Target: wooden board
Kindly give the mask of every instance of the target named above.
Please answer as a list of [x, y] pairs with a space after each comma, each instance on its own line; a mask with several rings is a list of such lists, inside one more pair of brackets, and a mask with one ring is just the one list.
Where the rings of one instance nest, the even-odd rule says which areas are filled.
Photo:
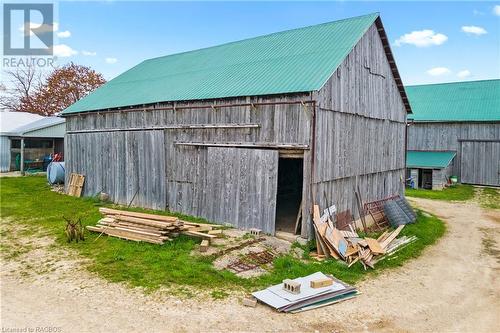
[[404, 225], [400, 225], [397, 229], [392, 232], [380, 245], [384, 249], [398, 236], [402, 229], [403, 229]]
[[85, 176], [81, 175], [82, 174], [71, 173], [69, 183], [68, 190], [67, 194], [71, 196], [80, 197], [82, 193], [84, 182], [85, 180]]
[[367, 242], [368, 246], [373, 253], [377, 254], [381, 254], [385, 253], [385, 250], [384, 250], [376, 239], [369, 238], [365, 238], [366, 242]]
[[113, 209], [107, 208], [99, 208], [99, 210], [102, 214], [115, 215], [134, 217], [144, 219], [160, 221], [169, 222], [174, 222], [178, 220], [178, 218], [177, 217], [167, 216], [152, 214], [136, 212], [120, 210]]
[[207, 152], [206, 178], [202, 182], [193, 187], [195, 197], [201, 196], [200, 211], [203, 218], [223, 224], [227, 223], [242, 229], [257, 228], [268, 234], [275, 234], [275, 222], [277, 191], [278, 163], [279, 153], [273, 150], [230, 148], [208, 147]]

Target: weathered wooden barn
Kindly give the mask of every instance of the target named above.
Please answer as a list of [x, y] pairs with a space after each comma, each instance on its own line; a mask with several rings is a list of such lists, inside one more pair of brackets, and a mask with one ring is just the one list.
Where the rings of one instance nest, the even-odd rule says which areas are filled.
[[339, 210], [349, 209], [356, 214], [354, 190], [358, 185], [365, 202], [404, 192], [406, 114], [410, 109], [379, 14], [362, 16], [268, 35], [199, 50], [147, 60], [119, 76], [64, 111], [67, 120], [66, 155], [67, 175], [74, 172], [86, 175], [84, 195], [108, 192], [114, 202], [180, 212], [243, 228], [255, 227], [273, 235], [277, 230], [293, 231], [298, 210], [302, 207], [301, 236], [311, 236], [310, 221], [312, 205], [336, 204]]
[[[422, 187], [430, 182], [438, 189], [442, 187], [450, 176], [456, 176], [459, 182], [482, 185], [500, 186], [500, 80], [487, 80], [412, 86], [407, 86], [406, 90], [412, 107], [413, 114], [409, 116], [410, 125], [408, 129], [407, 143], [408, 155], [417, 152], [428, 152], [420, 155], [420, 160], [413, 158], [413, 165], [409, 165], [408, 174], [412, 174], [418, 184]], [[449, 164], [440, 168], [433, 167], [432, 161], [447, 152], [454, 156]]]

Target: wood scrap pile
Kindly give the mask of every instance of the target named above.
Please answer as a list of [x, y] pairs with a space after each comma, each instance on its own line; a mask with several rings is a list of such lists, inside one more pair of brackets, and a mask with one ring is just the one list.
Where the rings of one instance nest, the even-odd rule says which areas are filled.
[[318, 205], [314, 205], [313, 210], [313, 222], [316, 234], [317, 250], [317, 254], [311, 255], [319, 259], [332, 257], [336, 259], [345, 261], [349, 267], [359, 261], [366, 269], [367, 267], [374, 268], [375, 263], [386, 255], [391, 254], [412, 241], [416, 240], [416, 237], [405, 238], [397, 239], [397, 237], [405, 225], [401, 225], [393, 231], [386, 231], [376, 239], [372, 238], [360, 238], [355, 231], [338, 230], [331, 220], [326, 209], [322, 217]]
[[223, 230], [212, 230], [221, 226], [190, 222], [181, 220], [176, 217], [151, 214], [119, 210], [107, 208], [100, 208], [99, 210], [105, 217], [100, 219], [96, 226], [87, 226], [88, 230], [128, 240], [139, 241], [157, 244], [162, 244], [166, 241], [168, 241], [182, 233], [191, 236], [199, 237], [209, 240], [218, 236]]

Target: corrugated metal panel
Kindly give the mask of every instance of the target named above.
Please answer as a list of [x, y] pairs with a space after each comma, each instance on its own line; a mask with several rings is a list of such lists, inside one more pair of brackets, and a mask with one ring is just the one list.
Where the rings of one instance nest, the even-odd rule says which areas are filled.
[[208, 48], [147, 60], [115, 78], [86, 97], [66, 109], [63, 114], [69, 113], [160, 102], [209, 99], [243, 96], [251, 96], [313, 91], [320, 89], [376, 19], [379, 15], [375, 13], [367, 15], [268, 35]]
[[43, 117], [39, 115], [25, 112], [18, 112], [0, 111], [0, 135], [9, 135], [15, 129], [38, 120], [43, 119]]
[[12, 130], [17, 136], [32, 137], [42, 137], [63, 138], [65, 133], [65, 119], [58, 117], [45, 117], [45, 118], [38, 120]]
[[487, 80], [413, 86], [408, 86], [405, 88], [412, 108], [413, 114], [407, 117], [416, 121], [500, 121], [500, 80]]
[[10, 169], [10, 140], [8, 137], [4, 136], [0, 136], [0, 172], [8, 172]]
[[444, 168], [448, 166], [456, 155], [456, 152], [448, 151], [407, 151], [407, 168], [417, 168], [419, 167], [424, 168]]
[[31, 131], [27, 132], [22, 135], [25, 137], [29, 137], [50, 138], [64, 138], [66, 127], [64, 122], [61, 123], [41, 128]]

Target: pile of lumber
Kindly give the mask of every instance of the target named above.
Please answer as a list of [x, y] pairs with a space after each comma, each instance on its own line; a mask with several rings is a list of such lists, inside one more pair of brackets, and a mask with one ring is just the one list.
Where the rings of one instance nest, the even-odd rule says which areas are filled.
[[390, 255], [398, 250], [405, 245], [416, 240], [415, 236], [408, 238], [406, 237], [398, 239], [396, 238], [404, 227], [404, 224], [392, 231], [386, 231], [376, 239], [372, 238], [367, 238], [351, 237], [347, 239], [349, 245], [345, 257], [345, 261], [347, 262], [349, 267], [360, 260], [365, 269], [369, 267], [373, 269], [376, 262], [382, 259], [387, 255]]
[[416, 240], [416, 237], [403, 237], [399, 239], [396, 238], [405, 225], [401, 225], [393, 231], [386, 231], [376, 239], [372, 238], [360, 238], [355, 231], [348, 231], [338, 230], [327, 216], [320, 216], [319, 206], [314, 205], [313, 210], [313, 224], [315, 229], [317, 246], [317, 254], [312, 254], [312, 256], [320, 260], [324, 258], [328, 258], [332, 257], [336, 259], [345, 261], [349, 267], [360, 261], [366, 270], [367, 267], [374, 268], [375, 263], [386, 256], [392, 254], [404, 246]]
[[87, 226], [88, 230], [128, 240], [145, 242], [157, 244], [162, 244], [166, 241], [168, 241], [182, 233], [190, 236], [199, 237], [209, 240], [218, 236], [223, 230], [211, 230], [221, 226], [190, 222], [181, 220], [176, 217], [127, 211], [107, 208], [100, 208], [99, 211], [105, 216], [99, 220], [96, 226]]

